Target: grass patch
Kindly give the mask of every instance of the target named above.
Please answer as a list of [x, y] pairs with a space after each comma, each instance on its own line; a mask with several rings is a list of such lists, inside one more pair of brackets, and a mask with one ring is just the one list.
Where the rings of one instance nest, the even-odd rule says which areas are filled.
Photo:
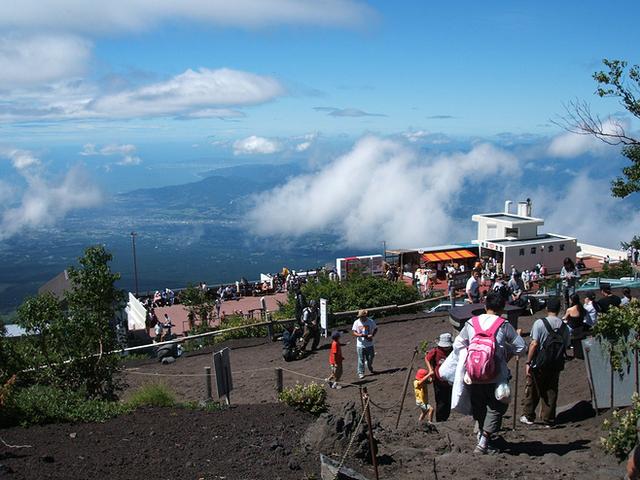
[[0, 425], [4, 427], [20, 425], [20, 426], [41, 425], [55, 423], [80, 422], [102, 422], [119, 415], [130, 411], [130, 407], [122, 403], [97, 399], [87, 399], [83, 393], [51, 386], [34, 385], [29, 387], [17, 389], [13, 392], [0, 412]]
[[152, 407], [171, 407], [176, 406], [176, 401], [174, 393], [167, 385], [160, 383], [148, 383], [137, 390], [126, 403], [133, 409], [145, 406]]

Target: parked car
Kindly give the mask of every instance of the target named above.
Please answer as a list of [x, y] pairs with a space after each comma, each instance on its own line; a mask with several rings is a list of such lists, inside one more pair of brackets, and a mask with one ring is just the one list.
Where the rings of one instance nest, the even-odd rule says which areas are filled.
[[[450, 301], [446, 301], [438, 304], [426, 311], [429, 313], [446, 312], [449, 311], [452, 307], [452, 305]], [[460, 305], [464, 303], [462, 300], [459, 304]]]

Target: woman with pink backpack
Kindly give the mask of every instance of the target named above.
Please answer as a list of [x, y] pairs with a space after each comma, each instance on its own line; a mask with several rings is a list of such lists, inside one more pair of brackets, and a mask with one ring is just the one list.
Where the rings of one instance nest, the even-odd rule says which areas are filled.
[[497, 292], [490, 292], [486, 299], [485, 314], [474, 317], [467, 321], [454, 342], [453, 348], [456, 353], [466, 348], [466, 358], [464, 367], [464, 388], [468, 390], [472, 415], [478, 426], [476, 453], [484, 454], [491, 450], [490, 445], [491, 436], [500, 430], [503, 416], [507, 410], [509, 399], [508, 386], [510, 375], [507, 363], [513, 355], [522, 356], [526, 351], [526, 343], [512, 325], [500, 316], [505, 306], [505, 299]]

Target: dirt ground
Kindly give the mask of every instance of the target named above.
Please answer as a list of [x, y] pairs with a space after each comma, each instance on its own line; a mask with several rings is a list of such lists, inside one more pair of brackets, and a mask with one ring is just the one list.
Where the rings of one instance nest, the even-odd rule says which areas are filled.
[[[407, 371], [416, 346], [424, 339], [433, 342], [441, 332], [456, 333], [445, 316], [403, 315], [380, 320], [376, 344], [375, 374], [357, 381], [355, 343], [350, 335], [343, 335], [343, 353], [345, 358], [344, 389], [328, 389], [329, 413], [316, 419], [276, 404], [275, 368], [284, 368], [284, 386], [321, 380], [328, 375], [328, 341], [323, 341], [320, 351], [290, 364], [282, 361], [280, 344], [262, 339], [237, 340], [215, 346], [215, 350], [229, 345], [233, 376], [232, 409], [210, 414], [185, 410], [145, 410], [101, 424], [52, 426], [0, 431], [0, 435], [8, 444], [31, 444], [30, 449], [10, 449], [0, 446], [0, 463], [13, 470], [5, 478], [139, 478], [206, 479], [319, 478], [318, 453], [340, 460], [349, 438], [328, 439], [344, 428], [344, 412], [354, 412], [358, 420], [361, 412], [358, 386], [367, 386], [372, 402], [371, 411], [380, 464], [380, 478], [419, 479], [538, 479], [622, 479], [624, 468], [598, 446], [604, 414], [595, 418], [589, 406], [590, 394], [583, 361], [571, 360], [561, 375], [558, 426], [554, 429], [519, 424], [512, 430], [513, 402], [508, 411], [499, 443], [502, 453], [482, 457], [471, 453], [475, 445], [472, 418], [453, 414], [451, 420], [437, 425], [437, 431], [429, 431], [417, 424], [418, 413], [410, 386], [397, 430], [395, 426]], [[124, 374], [129, 386], [125, 396], [147, 382], [163, 382], [170, 386], [181, 400], [200, 400], [206, 395], [204, 367], [213, 365], [210, 351], [182, 357], [174, 364], [162, 365], [152, 360], [131, 361]], [[370, 478], [375, 478], [370, 464], [355, 456], [357, 448], [352, 448], [345, 463]], [[520, 363], [518, 405], [524, 396], [524, 362]], [[520, 326], [528, 333], [533, 318], [520, 318]], [[413, 371], [424, 364], [421, 354], [413, 362]]]

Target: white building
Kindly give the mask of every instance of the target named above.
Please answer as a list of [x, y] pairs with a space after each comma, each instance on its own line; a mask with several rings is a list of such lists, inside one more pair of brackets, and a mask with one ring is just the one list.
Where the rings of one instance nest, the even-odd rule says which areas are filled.
[[559, 272], [562, 267], [564, 259], [568, 257], [575, 261], [578, 248], [576, 238], [569, 237], [556, 234], [538, 232], [538, 227], [544, 225], [544, 219], [531, 217], [532, 204], [528, 198], [527, 201], [518, 202], [516, 214], [511, 212], [511, 201], [506, 201], [504, 212], [472, 215], [472, 220], [478, 223], [478, 238], [472, 242], [479, 246], [479, 257], [493, 257], [503, 264], [505, 272], [509, 272], [512, 265], [519, 271], [527, 269], [532, 270], [537, 263], [545, 265], [549, 273]]

